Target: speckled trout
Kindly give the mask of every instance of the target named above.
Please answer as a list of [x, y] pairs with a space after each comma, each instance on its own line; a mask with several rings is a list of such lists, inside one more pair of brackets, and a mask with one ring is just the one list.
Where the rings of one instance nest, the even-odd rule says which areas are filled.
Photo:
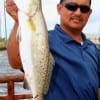
[[47, 93], [49, 86], [50, 79], [53, 67], [52, 67], [54, 63], [53, 56], [52, 58], [51, 54], [49, 50], [48, 37], [47, 25], [46, 27], [45, 18], [44, 20], [41, 4], [41, 0], [14, 0], [19, 10], [18, 12], [19, 26], [18, 34], [19, 42], [19, 46], [21, 59], [23, 66], [23, 68], [25, 72], [25, 76], [29, 85], [30, 88], [32, 92], [33, 98], [33, 100], [43, 100], [43, 94], [46, 93]]

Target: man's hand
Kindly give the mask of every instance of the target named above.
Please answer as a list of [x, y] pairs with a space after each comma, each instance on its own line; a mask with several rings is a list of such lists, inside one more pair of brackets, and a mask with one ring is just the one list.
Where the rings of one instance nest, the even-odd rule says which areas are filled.
[[9, 15], [16, 21], [18, 21], [18, 17], [17, 12], [18, 14], [18, 9], [16, 5], [13, 0], [6, 0], [6, 10]]

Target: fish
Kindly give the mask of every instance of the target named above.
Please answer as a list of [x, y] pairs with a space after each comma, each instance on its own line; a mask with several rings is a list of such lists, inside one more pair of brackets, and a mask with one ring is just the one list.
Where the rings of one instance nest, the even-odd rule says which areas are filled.
[[19, 42], [19, 49], [21, 60], [25, 74], [25, 77], [27, 81], [29, 86], [32, 93], [33, 98], [31, 99], [36, 100], [43, 100], [43, 95], [47, 93], [48, 92], [51, 79], [54, 63], [54, 59], [51, 53], [49, 48], [48, 35], [48, 31], [45, 19], [43, 13], [42, 9], [42, 5], [41, 0], [14, 0], [15, 3], [18, 8], [18, 16], [19, 26], [18, 30], [17, 35]]

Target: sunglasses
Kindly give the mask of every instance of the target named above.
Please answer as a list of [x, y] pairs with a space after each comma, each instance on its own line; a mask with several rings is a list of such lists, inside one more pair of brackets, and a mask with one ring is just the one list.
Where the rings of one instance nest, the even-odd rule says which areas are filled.
[[62, 5], [66, 8], [71, 11], [75, 11], [79, 8], [81, 9], [79, 10], [83, 13], [86, 13], [90, 11], [90, 7], [86, 5], [79, 5], [75, 3], [70, 3], [72, 2], [68, 3], [63, 3]]

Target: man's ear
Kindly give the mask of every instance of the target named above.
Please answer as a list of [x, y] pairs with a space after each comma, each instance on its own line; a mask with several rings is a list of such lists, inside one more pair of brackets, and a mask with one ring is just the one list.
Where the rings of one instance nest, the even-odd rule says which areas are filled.
[[57, 4], [57, 11], [59, 15], [60, 13], [60, 12], [62, 9], [62, 5], [61, 4]]

